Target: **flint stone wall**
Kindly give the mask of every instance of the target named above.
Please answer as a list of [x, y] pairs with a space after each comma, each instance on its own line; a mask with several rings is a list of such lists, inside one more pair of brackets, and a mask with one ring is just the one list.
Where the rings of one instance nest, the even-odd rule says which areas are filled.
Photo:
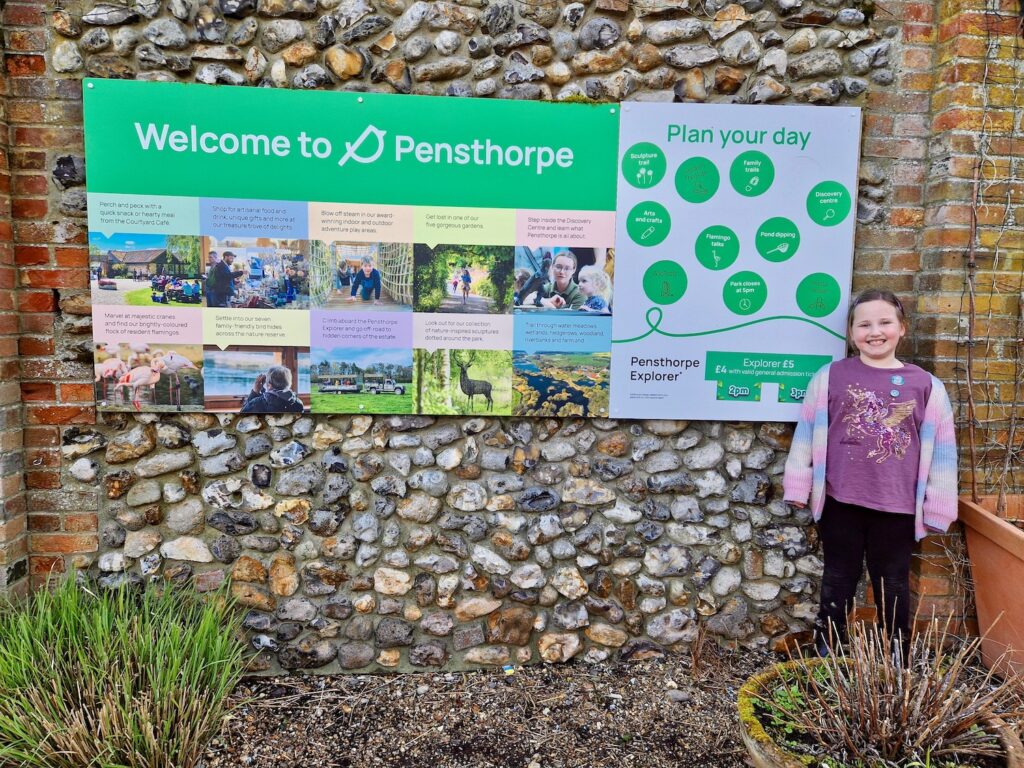
[[71, 0], [53, 14], [50, 65], [57, 74], [221, 84], [528, 99], [625, 99], [772, 102], [787, 98], [814, 104], [830, 104], [862, 96], [870, 87], [891, 85], [890, 49], [900, 28], [894, 19], [876, 26], [858, 3], [827, 0], [814, 4], [800, 0], [705, 0], [596, 0], [592, 2], [485, 0], [437, 1], [379, 0], [137, 0], [133, 3], [80, 4]]
[[788, 425], [671, 421], [448, 419], [412, 416], [334, 418], [141, 414], [111, 417], [115, 429], [72, 428], [63, 435], [69, 485], [96, 485], [104, 498], [100, 527], [103, 552], [94, 564], [105, 586], [164, 578], [210, 591], [226, 583], [247, 612], [245, 622], [262, 669], [337, 671], [564, 661], [646, 657], [695, 638], [699, 621], [719, 640], [753, 648], [806, 625], [816, 610], [815, 589], [821, 566], [807, 513], [790, 511], [781, 500], [781, 474], [792, 431]]
[[[692, 641], [701, 624], [721, 642], [751, 647], [776, 643], [814, 618], [820, 564], [813, 526], [781, 503], [780, 478], [792, 431], [787, 425], [704, 422], [386, 417], [147, 415], [112, 414], [62, 431], [61, 491], [46, 496], [53, 512], [70, 513], [99, 499], [99, 553], [68, 556], [68, 566], [89, 567], [107, 584], [165, 578], [212, 591], [230, 578], [262, 670], [366, 671], [609, 658], [643, 658]], [[859, 3], [842, 0], [706, 0], [595, 0], [588, 2], [349, 0], [138, 0], [133, 3], [79, 3], [72, 0], [51, 13], [46, 62], [58, 94], [76, 94], [80, 76], [481, 97], [761, 103], [863, 104], [888, 89], [906, 47], [897, 18], [872, 19]], [[55, 329], [54, 376], [92, 381], [88, 292], [62, 291]], [[85, 163], [74, 149], [49, 154], [62, 237], [77, 238], [85, 211]], [[861, 170], [857, 219], [863, 226], [881, 222], [902, 160], [874, 146]]]

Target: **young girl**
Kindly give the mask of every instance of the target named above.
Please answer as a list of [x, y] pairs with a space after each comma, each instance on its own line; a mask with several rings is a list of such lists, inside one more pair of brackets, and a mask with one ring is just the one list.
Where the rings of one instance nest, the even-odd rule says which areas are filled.
[[784, 474], [784, 499], [798, 509], [808, 505], [818, 524], [824, 559], [820, 606], [815, 628], [816, 650], [825, 655], [833, 641], [846, 642], [846, 623], [866, 556], [877, 609], [883, 627], [906, 658], [910, 640], [909, 574], [913, 545], [930, 531], [945, 532], [957, 516], [957, 459], [952, 408], [942, 382], [919, 367], [896, 359], [896, 346], [907, 331], [904, 308], [893, 292], [867, 289], [855, 298], [850, 309], [848, 328], [850, 342], [859, 354], [830, 364], [815, 374], [808, 386]]
[[610, 313], [609, 301], [610, 297], [610, 286], [607, 274], [597, 266], [592, 265], [581, 268], [578, 275], [578, 285], [580, 291], [586, 299], [578, 311], [587, 311], [603, 313]]

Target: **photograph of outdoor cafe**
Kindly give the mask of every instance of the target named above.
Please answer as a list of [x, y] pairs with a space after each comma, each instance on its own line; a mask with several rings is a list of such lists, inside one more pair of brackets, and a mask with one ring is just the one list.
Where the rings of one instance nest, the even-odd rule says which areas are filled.
[[152, 306], [156, 305], [201, 306], [204, 293], [201, 275], [200, 237], [184, 235], [117, 234], [108, 236], [98, 232], [91, 232], [89, 238], [90, 285], [93, 304], [109, 305]]
[[264, 309], [309, 309], [309, 241], [267, 238], [211, 237], [205, 235], [202, 239], [202, 255], [204, 265], [205, 307]]

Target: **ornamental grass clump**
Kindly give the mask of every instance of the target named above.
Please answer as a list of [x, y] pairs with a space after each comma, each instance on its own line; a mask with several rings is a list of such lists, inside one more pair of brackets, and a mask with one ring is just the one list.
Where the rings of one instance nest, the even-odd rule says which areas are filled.
[[980, 666], [980, 639], [962, 640], [951, 635], [948, 624], [934, 620], [913, 641], [906, 660], [876, 625], [855, 624], [843, 654], [804, 661], [755, 697], [755, 709], [759, 721], [779, 745], [798, 754], [815, 757], [807, 765], [834, 768], [905, 768], [1003, 765], [1004, 750], [996, 731], [1008, 723], [1019, 724], [1024, 716], [1024, 679], [1010, 677], [1002, 680]]
[[243, 673], [245, 648], [238, 631], [240, 618], [222, 595], [202, 598], [190, 591], [168, 588], [129, 588], [95, 592], [70, 579], [53, 591], [41, 590], [24, 603], [0, 612], [0, 765], [48, 768], [186, 768], [196, 763], [209, 739], [218, 731], [228, 711], [228, 697]]

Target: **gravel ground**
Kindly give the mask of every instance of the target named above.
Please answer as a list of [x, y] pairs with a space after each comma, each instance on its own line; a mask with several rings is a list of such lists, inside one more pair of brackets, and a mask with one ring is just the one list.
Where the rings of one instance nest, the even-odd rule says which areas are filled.
[[678, 655], [629, 663], [542, 665], [486, 672], [246, 679], [235, 694], [244, 701], [208, 750], [201, 768], [315, 766], [322, 768], [673, 768], [728, 768], [748, 765], [738, 736], [734, 697], [742, 680], [777, 659], [763, 652], [729, 653], [707, 644], [698, 656]]

